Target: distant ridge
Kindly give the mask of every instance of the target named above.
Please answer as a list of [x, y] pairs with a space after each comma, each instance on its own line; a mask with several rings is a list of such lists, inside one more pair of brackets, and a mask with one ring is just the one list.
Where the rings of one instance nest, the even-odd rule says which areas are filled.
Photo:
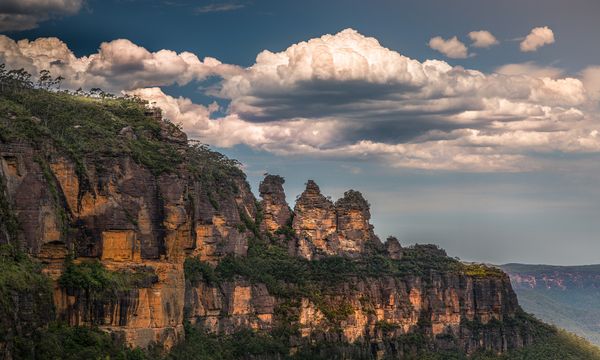
[[561, 266], [540, 264], [536, 265], [512, 263], [500, 266], [509, 276], [520, 303], [525, 311], [532, 313], [541, 319], [569, 331], [577, 334], [600, 346], [600, 264], [571, 266]]

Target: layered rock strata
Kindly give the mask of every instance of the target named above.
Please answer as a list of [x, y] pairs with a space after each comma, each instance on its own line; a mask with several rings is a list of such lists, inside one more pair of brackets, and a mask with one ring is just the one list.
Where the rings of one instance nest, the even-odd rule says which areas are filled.
[[[283, 320], [277, 313], [288, 300], [271, 293], [265, 284], [239, 277], [217, 283], [206, 281], [193, 284], [184, 277], [184, 260], [195, 258], [213, 268], [225, 259], [245, 258], [248, 250], [248, 238], [255, 237], [287, 241], [291, 254], [312, 262], [332, 257], [344, 257], [359, 261], [374, 248], [393, 261], [404, 261], [404, 250], [396, 238], [390, 238], [384, 246], [375, 235], [370, 220], [369, 204], [358, 191], [351, 190], [335, 203], [323, 195], [314, 180], [308, 181], [292, 212], [286, 201], [281, 176], [268, 175], [258, 189], [263, 200], [258, 205], [242, 173], [217, 172], [206, 182], [202, 176], [193, 176], [185, 162], [172, 171], [156, 173], [126, 153], [116, 156], [95, 155], [78, 162], [57, 150], [40, 149], [23, 142], [1, 142], [0, 163], [4, 195], [10, 202], [20, 228], [17, 238], [3, 230], [0, 239], [3, 243], [19, 241], [25, 250], [44, 263], [46, 273], [55, 281], [54, 298], [56, 317], [73, 325], [95, 325], [122, 338], [130, 345], [144, 347], [156, 341], [168, 348], [184, 337], [183, 324], [188, 321], [215, 333], [231, 333], [248, 328], [267, 332], [283, 325], [294, 325], [297, 331], [290, 341], [299, 344], [323, 340], [347, 343], [365, 343], [378, 356], [399, 356], [410, 350], [396, 339], [418, 332], [440, 348], [452, 337], [454, 344], [469, 353], [481, 348], [499, 353], [528, 344], [532, 336], [512, 325], [486, 328], [486, 324], [514, 319], [520, 310], [507, 277], [477, 277], [459, 273], [430, 271], [399, 276], [355, 277], [329, 288], [318, 299], [300, 296], [292, 300], [294, 317]], [[59, 280], [71, 255], [75, 264], [98, 260], [107, 271], [134, 272], [142, 268], [156, 274], [153, 281], [117, 292], [108, 298], [95, 298], [84, 290], [62, 287]], [[158, 119], [160, 140], [184, 155], [187, 150], [185, 135], [166, 126]], [[139, 135], [124, 127], [114, 135], [133, 139]], [[322, 305], [345, 310], [337, 315], [334, 322]]]

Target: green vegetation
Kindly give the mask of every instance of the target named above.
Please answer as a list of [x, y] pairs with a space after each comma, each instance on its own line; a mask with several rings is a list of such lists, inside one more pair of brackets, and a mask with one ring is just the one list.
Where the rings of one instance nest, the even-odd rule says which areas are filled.
[[[382, 250], [374, 247], [363, 258], [328, 257], [312, 261], [289, 255], [287, 248], [274, 237], [264, 236], [260, 231], [261, 209], [258, 204], [254, 221], [244, 211], [239, 214], [244, 224], [238, 227], [239, 233], [250, 233], [248, 257], [227, 256], [215, 267], [196, 258], [188, 258], [184, 264], [185, 278], [192, 285], [203, 283], [217, 287], [224, 282], [242, 278], [254, 284], [265, 284], [271, 294], [280, 298], [274, 313], [280, 325], [268, 334], [247, 330], [229, 335], [213, 335], [186, 324], [186, 340], [165, 354], [152, 350], [128, 349], [118, 340], [96, 328], [73, 327], [53, 322], [52, 288], [49, 279], [42, 274], [40, 265], [13, 245], [0, 246], [0, 338], [13, 359], [107, 359], [134, 360], [157, 359], [332, 359], [339, 358], [372, 359], [371, 344], [312, 343], [300, 346], [292, 356], [290, 338], [298, 334], [297, 319], [301, 298], [308, 298], [335, 328], [354, 311], [351, 304], [337, 295], [339, 287], [358, 279], [368, 281], [383, 277], [421, 276], [426, 283], [432, 275], [450, 273], [478, 277], [504, 278], [504, 274], [496, 268], [480, 264], [463, 264], [433, 245], [418, 245], [403, 249], [403, 260], [390, 259]], [[126, 154], [156, 176], [166, 173], [189, 173], [216, 211], [229, 195], [239, 193], [238, 183], [245, 178], [238, 162], [210, 150], [203, 144], [185, 145], [178, 126], [160, 118], [158, 110], [148, 109], [146, 103], [137, 98], [112, 96], [96, 88], [89, 93], [59, 91], [60, 78], [52, 78], [48, 72], [42, 72], [36, 84], [24, 70], [7, 71], [0, 65], [0, 141], [28, 143], [45, 155], [36, 159], [42, 170], [63, 224], [67, 227], [68, 219], [48, 160], [55, 155], [66, 156], [74, 163], [81, 185], [86, 187], [88, 168], [93, 165], [99, 173], [103, 171], [103, 159]], [[69, 292], [80, 292], [101, 303], [118, 299], [119, 294], [138, 288], [149, 287], [158, 280], [151, 267], [140, 267], [133, 271], [109, 271], [98, 261], [75, 262], [68, 258], [58, 283]], [[514, 327], [535, 327], [536, 344], [503, 356], [476, 353], [472, 359], [600, 359], [599, 351], [578, 338], [539, 323], [524, 316], [486, 323], [464, 322], [464, 326], [476, 332]], [[418, 332], [389, 340], [397, 348], [405, 349], [408, 359], [466, 359], [459, 351], [432, 352], [432, 343], [425, 333]], [[5, 193], [4, 178], [0, 176], [0, 240], [16, 240], [19, 228]], [[349, 191], [339, 205], [365, 202], [360, 193]], [[276, 233], [289, 240], [296, 237], [290, 222]], [[382, 321], [377, 323], [377, 330], [393, 332], [398, 326]], [[417, 323], [424, 327], [430, 324], [424, 315]], [[135, 226], [138, 222], [131, 214], [125, 213], [127, 219]], [[366, 309], [373, 308], [366, 297], [361, 300]], [[438, 337], [453, 342], [452, 336]]]
[[558, 289], [525, 289], [516, 287], [515, 291], [518, 297], [520, 305], [527, 311], [535, 315], [542, 320], [560, 327], [568, 331], [583, 337], [595, 344], [600, 346], [600, 308], [599, 304], [600, 294], [600, 290], [592, 288], [562, 290]]
[[538, 275], [541, 273], [582, 273], [595, 274], [600, 273], [600, 264], [592, 265], [565, 266], [549, 265], [535, 265], [525, 264], [511, 263], [509, 264], [501, 265], [501, 268], [508, 272], [531, 275]]
[[213, 208], [218, 211], [220, 207], [220, 203], [230, 195], [239, 193], [237, 180], [243, 180], [247, 177], [240, 168], [240, 163], [236, 160], [230, 159], [220, 153], [210, 150], [207, 145], [193, 142], [186, 149], [185, 164], [192, 178], [196, 180], [206, 195]]
[[197, 257], [192, 257], [185, 259], [184, 264], [184, 273], [186, 281], [189, 281], [192, 286], [195, 286], [202, 282], [210, 285], [214, 284], [218, 282], [217, 276], [215, 274], [214, 270], [209, 263], [200, 261]]
[[[31, 81], [31, 75], [21, 70], [9, 72], [0, 64], [0, 141], [24, 141], [37, 148], [58, 152], [75, 162], [78, 176], [85, 180], [87, 160], [98, 161], [105, 157], [128, 154], [137, 162], [150, 170], [155, 175], [173, 171], [186, 160], [192, 174], [207, 184], [221, 185], [231, 179], [230, 175], [243, 176], [237, 162], [210, 150], [204, 145], [198, 144], [193, 146], [165, 140], [165, 137], [177, 137], [180, 133], [180, 127], [160, 117], [160, 109], [148, 109], [146, 101], [130, 96], [116, 97], [94, 88], [91, 92], [48, 91], [57, 85], [35, 84]], [[235, 184], [224, 184], [237, 191]]]
[[[283, 283], [301, 285], [311, 283], [323, 283], [329, 285], [335, 285], [354, 278], [374, 278], [384, 276], [400, 277], [408, 275], [424, 275], [434, 272], [453, 272], [479, 276], [504, 276], [500, 270], [480, 264], [464, 264], [454, 259], [448, 257], [435, 246], [427, 245], [417, 245], [404, 249], [402, 261], [391, 259], [383, 253], [375, 253], [356, 259], [334, 256], [325, 257], [318, 260], [310, 261], [288, 254], [287, 248], [277, 243], [253, 237], [249, 241], [248, 257], [227, 257], [219, 264], [215, 270], [217, 278], [224, 280], [231, 280], [236, 275], [244, 277], [256, 283], [264, 283], [276, 294], [280, 294]], [[245, 225], [252, 227], [252, 223]]]
[[[84, 96], [78, 96], [62, 92], [51, 92], [41, 89], [29, 89], [19, 93], [2, 93], [0, 100], [0, 120], [4, 141], [25, 141], [41, 149], [52, 148], [67, 156], [75, 163], [78, 176], [84, 178], [86, 173], [86, 157], [96, 159], [119, 154], [128, 153], [139, 163], [145, 166], [156, 174], [173, 170], [182, 161], [182, 157], [177, 151], [177, 147], [161, 140], [161, 123], [149, 115], [144, 102], [136, 98], [95, 98]], [[131, 126], [133, 137], [118, 136], [121, 130]], [[164, 123], [163, 127], [171, 124]]]
[[[145, 351], [138, 349], [128, 349], [105, 333], [95, 328], [71, 327], [59, 324], [51, 324], [47, 329], [38, 331], [30, 338], [23, 338], [14, 349], [14, 359], [88, 359], [131, 360], [185, 360], [284, 359], [321, 359], [325, 360], [345, 358], [360, 359], [374, 359], [369, 344], [362, 343], [346, 344], [319, 342], [299, 347], [294, 355], [290, 353], [288, 344], [268, 334], [263, 334], [247, 330], [228, 335], [208, 334], [188, 324], [185, 325], [186, 337], [185, 341], [177, 345], [167, 354], [161, 354], [155, 347]], [[480, 352], [469, 357], [457, 350], [434, 350], [427, 347], [427, 339], [419, 334], [402, 335], [392, 340], [396, 349], [403, 348], [406, 355], [401, 359], [420, 360], [595, 360], [600, 359], [600, 351], [580, 338], [562, 331], [551, 330], [528, 347], [501, 355]]]
[[[531, 288], [521, 285], [515, 284], [514, 289], [518, 297], [520, 305], [526, 310], [546, 322], [550, 323], [587, 339], [596, 345], [600, 346], [600, 280], [600, 265], [570, 266], [562, 266], [515, 264], [508, 264], [501, 266], [506, 272], [523, 276], [532, 276], [538, 279], [538, 286]], [[556, 279], [554, 287], [547, 288], [544, 284], [543, 278]]]
[[483, 264], [473, 263], [464, 263], [462, 266], [462, 270], [465, 275], [476, 277], [497, 277], [501, 278], [505, 276], [504, 272], [500, 268]]
[[37, 330], [29, 337], [21, 337], [14, 348], [13, 359], [58, 360], [56, 359], [69, 360], [89, 359], [100, 360], [143, 360], [158, 359], [149, 352], [138, 349], [130, 349], [124, 346], [122, 342], [114, 340], [109, 334], [95, 328], [69, 326], [57, 323], [52, 323], [47, 328]]
[[27, 255], [12, 245], [0, 245], [0, 339], [7, 343], [9, 350], [21, 338], [26, 337], [38, 327], [49, 321], [53, 315], [52, 288], [49, 279], [41, 273], [41, 267]]
[[228, 360], [247, 358], [268, 358], [275, 359], [280, 358], [285, 358], [289, 351], [288, 345], [281, 342], [268, 334], [262, 334], [249, 330], [238, 332], [232, 335], [224, 335], [218, 336], [213, 334], [209, 334], [197, 329], [186, 323], [186, 341], [173, 348], [171, 352], [166, 356], [166, 360], [182, 360], [186, 359], [195, 360], [221, 359]]
[[399, 328], [401, 326], [397, 324], [383, 320], [380, 320], [375, 324], [376, 328], [382, 330], [384, 333], [387, 332], [393, 331]]
[[138, 288], [148, 287], [159, 280], [151, 267], [141, 267], [133, 271], [110, 271], [104, 268], [101, 263], [97, 260], [75, 264], [69, 257], [66, 262], [65, 270], [59, 279], [59, 284], [69, 291], [83, 290], [90, 298], [105, 299], [115, 298], [121, 292], [127, 291]]
[[[311, 261], [289, 254], [286, 247], [270, 239], [265, 239], [254, 236], [250, 238], [248, 252], [246, 257], [227, 256], [214, 267], [195, 258], [187, 259], [185, 263], [185, 277], [193, 284], [205, 281], [214, 286], [222, 282], [235, 280], [238, 276], [256, 284], [265, 284], [271, 294], [284, 299], [308, 298], [321, 310], [328, 320], [335, 324], [346, 318], [352, 312], [348, 304], [336, 302], [326, 301], [327, 295], [335, 295], [336, 287], [352, 280], [378, 278], [383, 276], [398, 277], [417, 275], [426, 275], [432, 273], [454, 272], [482, 276], [503, 276], [502, 271], [482, 265], [467, 265], [448, 257], [439, 248], [429, 245], [419, 245], [404, 249], [403, 260], [393, 260], [380, 251], [358, 259], [333, 256]], [[245, 227], [258, 232], [258, 226], [246, 216]]]
[[[594, 346], [580, 337], [566, 332], [562, 330], [555, 330], [545, 336], [538, 338], [535, 344], [519, 350], [511, 352], [499, 358], [505, 360], [535, 360], [539, 359], [554, 360], [595, 360], [600, 359], [600, 348]], [[488, 359], [482, 357], [481, 359]]]
[[288, 241], [292, 239], [297, 238], [297, 234], [293, 228], [293, 224], [294, 214], [293, 212], [290, 217], [287, 221], [285, 225], [276, 230], [275, 235], [284, 235], [284, 238]]

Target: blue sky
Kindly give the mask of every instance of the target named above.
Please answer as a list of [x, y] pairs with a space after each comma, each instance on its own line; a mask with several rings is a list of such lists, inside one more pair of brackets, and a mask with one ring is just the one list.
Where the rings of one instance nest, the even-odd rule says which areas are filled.
[[[435, 242], [463, 260], [569, 264], [600, 263], [600, 230], [600, 147], [598, 107], [600, 48], [598, 44], [600, 3], [596, 1], [351, 1], [111, 1], [53, 0], [41, 6], [32, 0], [27, 7], [14, 0], [0, 4], [0, 28], [7, 37], [0, 45], [0, 59], [14, 66], [21, 65], [35, 70], [44, 65], [78, 80], [66, 85], [134, 91], [170, 109], [166, 114], [183, 125], [190, 135], [241, 161], [255, 190], [264, 172], [284, 175], [290, 204], [308, 179], [315, 179], [325, 193], [335, 198], [351, 187], [363, 192], [372, 204], [373, 223], [380, 238], [395, 234], [403, 244]], [[444, 42], [456, 36], [467, 52], [457, 58], [432, 48], [430, 40], [439, 35]], [[469, 32], [487, 30], [498, 42], [487, 47], [474, 47]], [[522, 43], [534, 28], [547, 28], [532, 38], [534, 50], [524, 51]], [[58, 42], [34, 39], [56, 37]], [[159, 51], [165, 49], [175, 51], [170, 56]], [[27, 44], [12, 41], [30, 39]], [[198, 56], [194, 60], [181, 52]], [[265, 49], [271, 52], [257, 58]]]

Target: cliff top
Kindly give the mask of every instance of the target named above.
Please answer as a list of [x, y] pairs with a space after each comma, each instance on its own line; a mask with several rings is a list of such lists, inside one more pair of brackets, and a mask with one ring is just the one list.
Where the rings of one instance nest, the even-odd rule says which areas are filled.
[[221, 172], [246, 177], [239, 169], [239, 163], [216, 152], [210, 151], [206, 145], [199, 144], [189, 145], [186, 134], [178, 126], [163, 118], [160, 109], [148, 108], [148, 103], [138, 98], [129, 96], [117, 97], [107, 94], [95, 92], [90, 93], [61, 91], [57, 92], [34, 88], [26, 85], [12, 89], [5, 89], [0, 92], [0, 143], [25, 143], [43, 151], [47, 156], [57, 154], [69, 158], [77, 165], [78, 175], [84, 175], [86, 159], [93, 159], [129, 155], [138, 163], [149, 169], [153, 174], [174, 173], [183, 163], [193, 172], [200, 174], [206, 166], [219, 167]]

